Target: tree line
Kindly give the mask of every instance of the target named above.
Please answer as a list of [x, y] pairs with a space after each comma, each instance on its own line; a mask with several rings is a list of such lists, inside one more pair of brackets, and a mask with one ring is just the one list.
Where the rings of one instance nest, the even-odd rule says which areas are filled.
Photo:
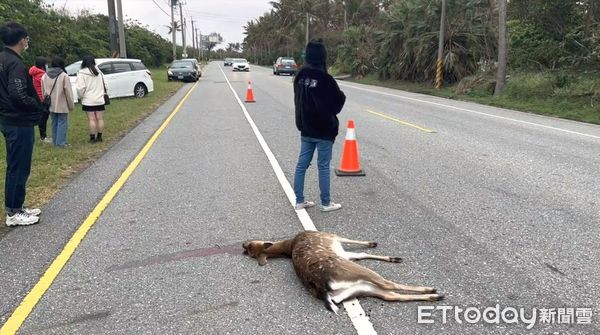
[[[271, 2], [272, 9], [259, 18], [246, 23], [243, 47], [247, 57], [260, 64], [271, 64], [278, 56], [292, 56], [301, 60], [308, 25], [308, 36], [322, 38], [328, 47], [329, 63], [343, 71], [358, 76], [377, 74], [379, 78], [427, 82], [434, 80], [442, 0], [280, 0]], [[600, 65], [600, 0], [509, 0], [507, 13], [508, 43], [508, 64], [510, 70], [571, 69], [598, 69]], [[494, 69], [498, 54], [498, 0], [447, 0], [447, 17], [445, 23], [444, 54], [444, 82], [455, 82], [478, 72]]]
[[[43, 0], [0, 0], [0, 23], [11, 21], [19, 22], [27, 28], [30, 38], [30, 48], [23, 54], [26, 64], [33, 64], [36, 55], [50, 57], [57, 55], [65, 58], [68, 64], [80, 60], [83, 55], [90, 54], [98, 58], [105, 57], [110, 57], [110, 48], [108, 16], [83, 12], [75, 18], [67, 12], [56, 8], [43, 2]], [[131, 58], [141, 59], [147, 66], [152, 67], [160, 66], [172, 60], [172, 44], [161, 36], [149, 30], [137, 21], [128, 21], [125, 25], [127, 56]], [[181, 47], [178, 47], [178, 54], [181, 54]]]

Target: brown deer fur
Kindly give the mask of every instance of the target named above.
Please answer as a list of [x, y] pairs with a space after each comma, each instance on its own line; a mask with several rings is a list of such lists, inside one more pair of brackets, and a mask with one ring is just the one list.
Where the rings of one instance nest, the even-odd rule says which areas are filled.
[[[243, 243], [244, 253], [258, 260], [259, 265], [265, 265], [269, 257], [285, 256], [291, 257], [296, 274], [313, 295], [325, 302], [327, 308], [337, 313], [338, 309], [337, 304], [354, 297], [365, 296], [375, 297], [388, 301], [434, 301], [441, 300], [443, 296], [435, 293], [435, 288], [401, 285], [385, 279], [375, 272], [351, 261], [357, 259], [373, 259], [397, 263], [402, 260], [396, 257], [372, 255], [365, 253], [357, 253], [345, 251], [341, 243], [356, 244], [372, 248], [377, 246], [377, 242], [351, 240], [329, 233], [307, 231], [298, 234], [294, 238], [276, 242], [253, 240]], [[401, 294], [397, 291], [404, 291], [412, 294]]]

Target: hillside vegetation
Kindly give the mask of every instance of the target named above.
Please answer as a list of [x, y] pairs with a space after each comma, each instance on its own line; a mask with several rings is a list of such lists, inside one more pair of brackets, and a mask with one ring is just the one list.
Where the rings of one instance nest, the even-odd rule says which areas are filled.
[[[28, 30], [30, 37], [30, 47], [23, 55], [26, 64], [33, 64], [35, 56], [47, 56], [50, 60], [52, 56], [57, 55], [64, 57], [68, 63], [79, 61], [84, 54], [91, 54], [98, 58], [103, 57], [110, 57], [110, 48], [108, 19], [106, 15], [93, 14], [84, 12], [75, 17], [44, 3], [42, 0], [0, 0], [0, 22], [15, 21], [24, 25]], [[157, 67], [171, 61], [172, 44], [157, 34], [148, 30], [138, 22], [128, 21], [125, 28], [127, 53], [127, 57], [140, 59], [149, 67]]]
[[247, 57], [258, 64], [271, 65], [278, 56], [292, 56], [301, 61], [308, 15], [310, 37], [322, 37], [328, 48], [329, 64], [335, 72], [353, 75], [354, 80], [390, 86], [400, 86], [429, 93], [476, 101], [600, 124], [600, 0], [509, 0], [508, 5], [508, 24], [509, 46], [508, 57], [509, 75], [506, 89], [501, 97], [492, 98], [495, 76], [498, 40], [498, 23], [497, 0], [447, 0], [447, 19], [444, 23], [445, 31], [443, 59], [444, 88], [441, 92], [424, 88], [433, 86], [438, 44], [442, 0], [281, 0], [272, 2], [272, 10], [255, 20], [248, 22], [243, 47]]

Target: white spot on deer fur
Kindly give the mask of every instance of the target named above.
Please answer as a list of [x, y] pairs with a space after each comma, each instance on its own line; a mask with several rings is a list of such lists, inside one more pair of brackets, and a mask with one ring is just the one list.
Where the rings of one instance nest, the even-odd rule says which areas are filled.
[[368, 294], [375, 291], [374, 285], [368, 282], [363, 281], [359, 281], [348, 287], [337, 290], [331, 293], [331, 298], [334, 303], [340, 303], [347, 299]]

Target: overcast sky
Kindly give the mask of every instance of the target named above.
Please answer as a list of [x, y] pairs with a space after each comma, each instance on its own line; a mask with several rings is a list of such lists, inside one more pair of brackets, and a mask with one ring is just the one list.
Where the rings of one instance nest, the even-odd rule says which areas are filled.
[[[195, 25], [203, 35], [215, 32], [220, 33], [225, 42], [218, 47], [224, 47], [228, 43], [242, 42], [245, 36], [243, 28], [249, 20], [257, 18], [272, 8], [268, 0], [182, 0], [183, 6], [183, 13], [188, 23], [187, 44], [191, 46], [191, 17], [196, 21]], [[126, 19], [135, 19], [152, 30], [170, 40], [171, 36], [167, 34], [168, 28], [164, 25], [170, 25], [170, 15], [169, 0], [122, 0], [123, 11]], [[74, 14], [82, 10], [89, 10], [95, 13], [108, 14], [108, 0], [45, 0], [46, 3], [52, 4], [59, 9], [64, 7]], [[179, 31], [176, 42], [181, 45], [181, 33]], [[179, 9], [177, 9], [177, 20], [179, 20]]]

